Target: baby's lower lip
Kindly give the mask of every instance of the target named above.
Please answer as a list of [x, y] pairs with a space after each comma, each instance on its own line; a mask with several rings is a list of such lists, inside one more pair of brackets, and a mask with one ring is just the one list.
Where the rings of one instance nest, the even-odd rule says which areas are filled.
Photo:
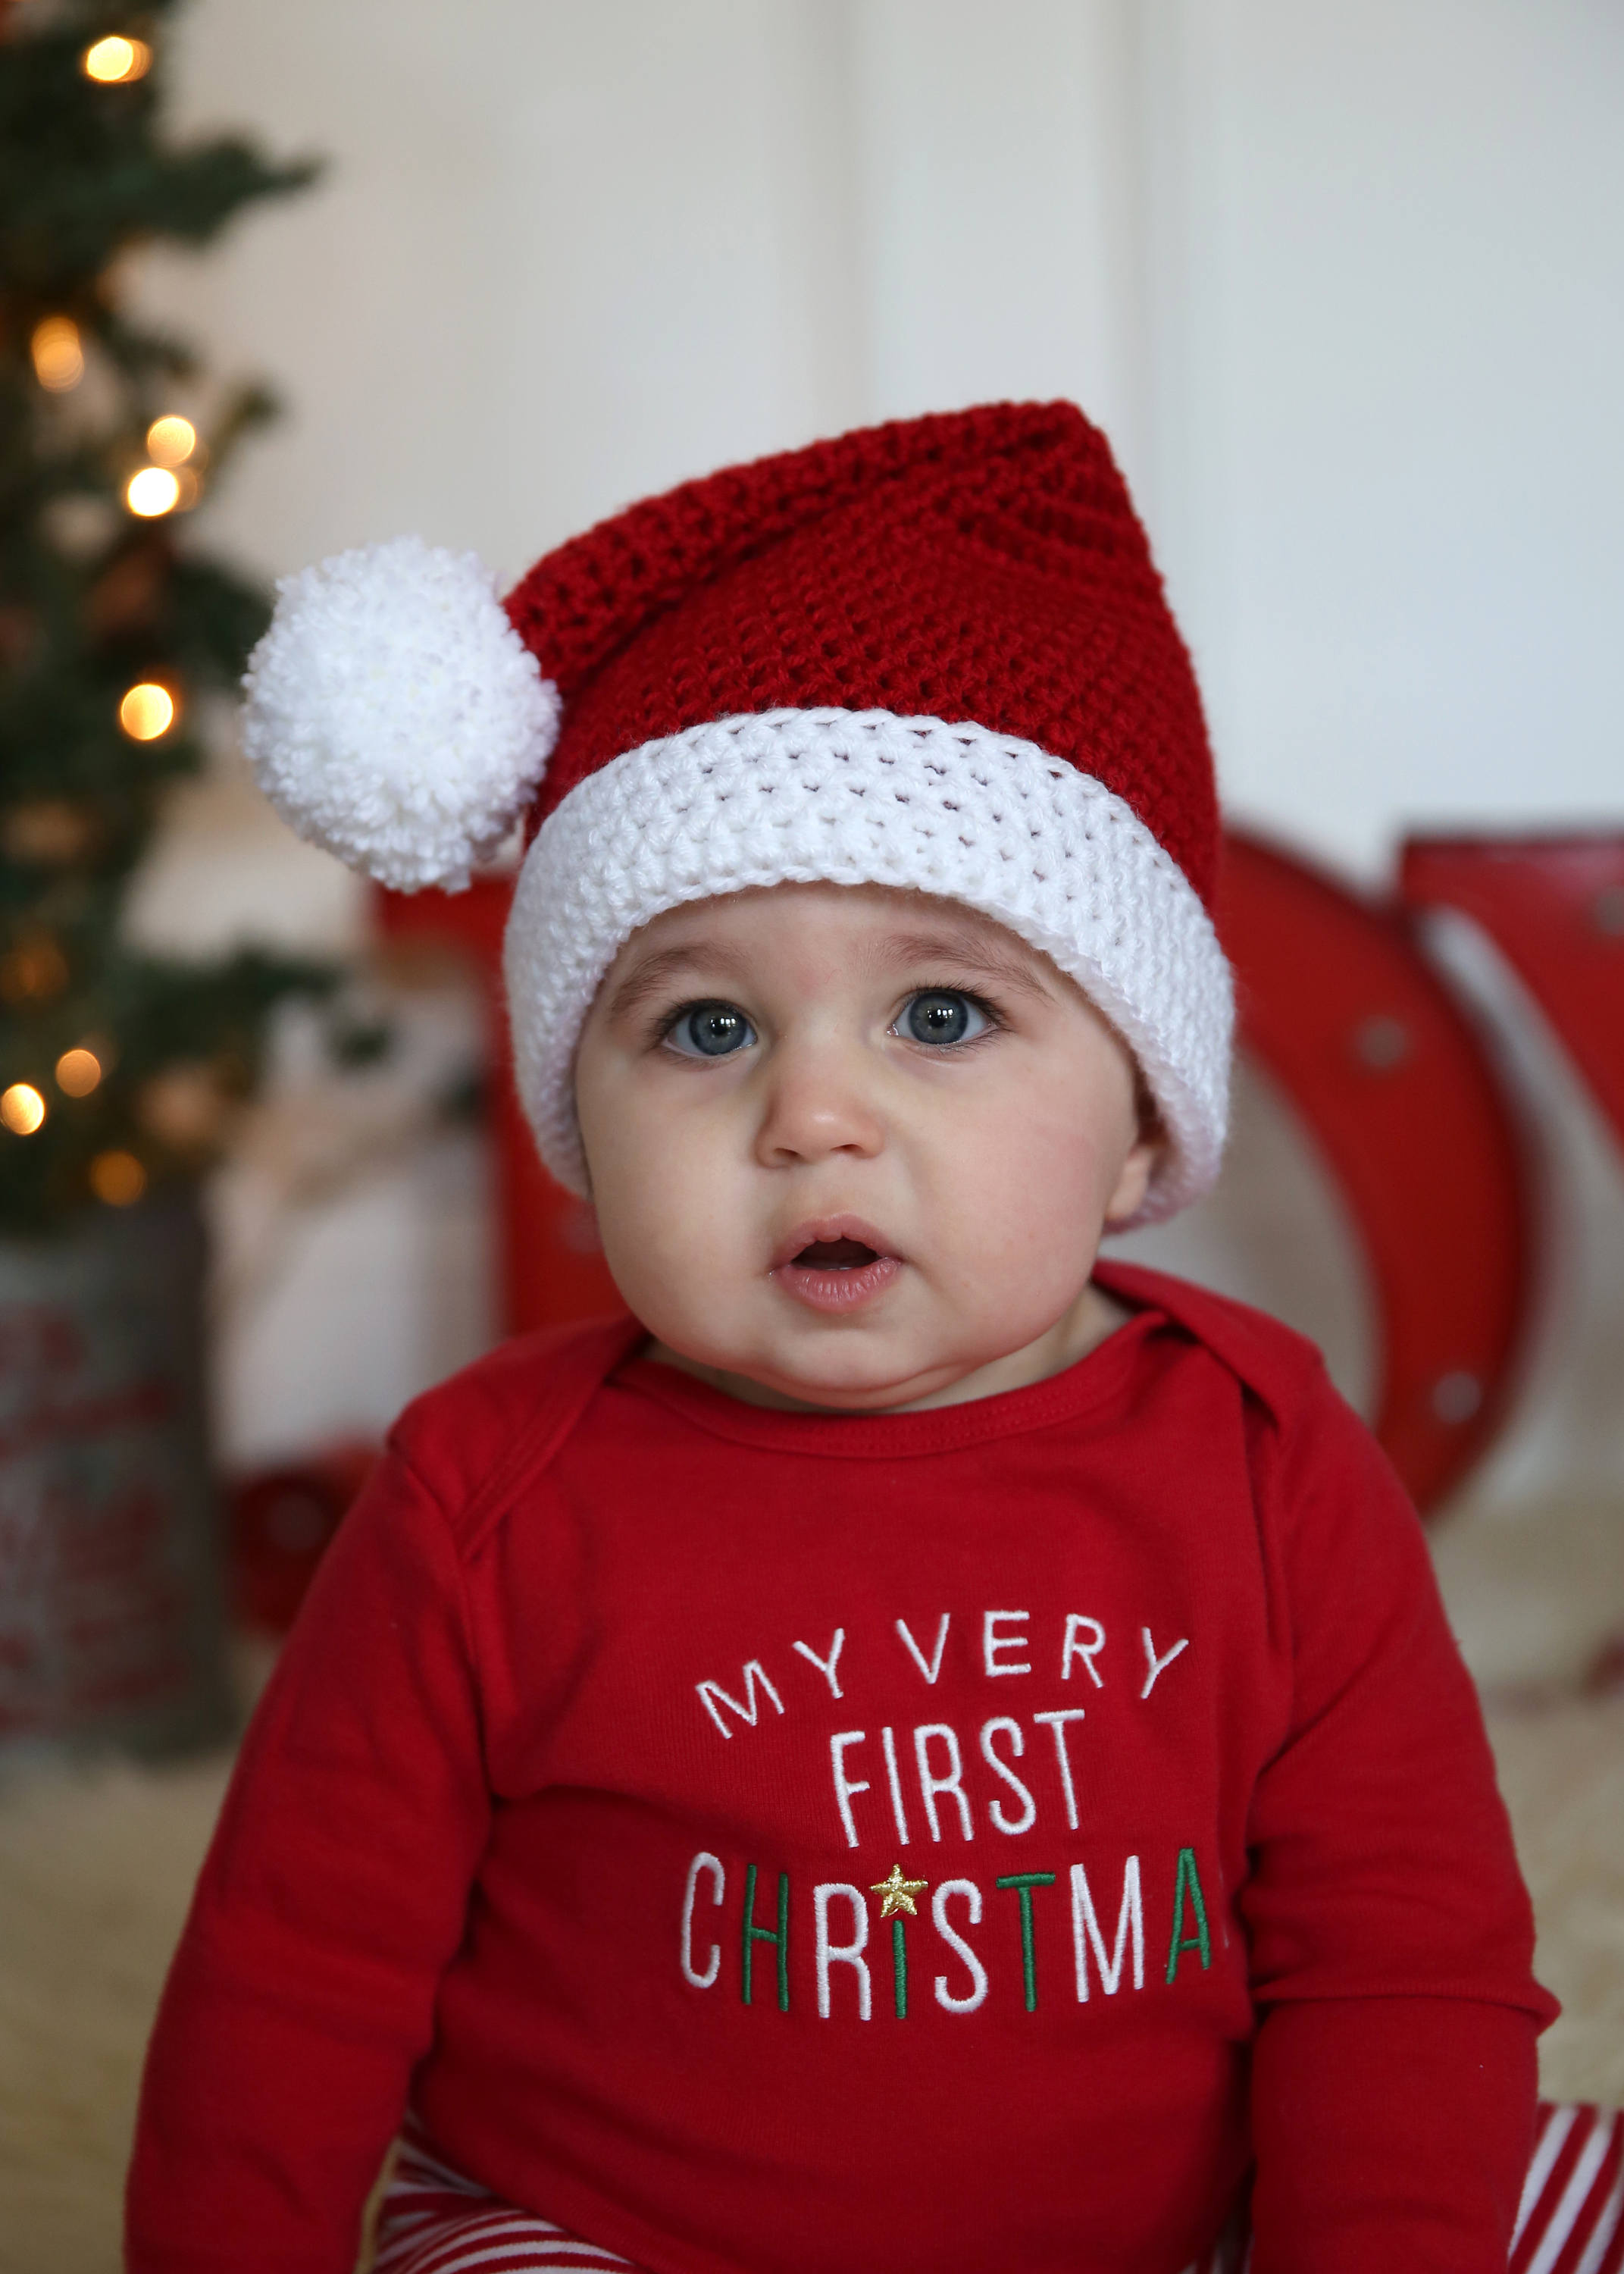
[[903, 1269], [899, 1258], [887, 1254], [877, 1254], [866, 1261], [831, 1265], [815, 1259], [804, 1261], [798, 1256], [778, 1267], [771, 1276], [785, 1291], [809, 1308], [826, 1313], [849, 1312], [873, 1300], [894, 1283]]

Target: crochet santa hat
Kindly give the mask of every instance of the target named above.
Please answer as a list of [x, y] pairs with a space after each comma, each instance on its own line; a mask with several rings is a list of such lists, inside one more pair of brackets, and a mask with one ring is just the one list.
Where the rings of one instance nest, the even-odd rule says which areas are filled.
[[881, 884], [954, 899], [1001, 921], [1072, 977], [1132, 1046], [1167, 1137], [1141, 1221], [1168, 1216], [1212, 1184], [1223, 1143], [1232, 1007], [1230, 975], [1211, 921], [1218, 833], [1211, 758], [1194, 678], [1134, 510], [1104, 439], [1072, 405], [990, 406], [883, 425], [724, 471], [630, 508], [542, 559], [500, 605], [479, 563], [407, 539], [343, 555], [288, 580], [247, 674], [246, 748], [269, 797], [295, 829], [395, 888], [458, 887], [521, 816], [530, 834], [508, 929], [507, 981], [520, 1089], [545, 1163], [567, 1186], [585, 1189], [572, 1091], [573, 1051], [598, 984], [624, 940], [663, 909], [699, 898], [791, 881]]

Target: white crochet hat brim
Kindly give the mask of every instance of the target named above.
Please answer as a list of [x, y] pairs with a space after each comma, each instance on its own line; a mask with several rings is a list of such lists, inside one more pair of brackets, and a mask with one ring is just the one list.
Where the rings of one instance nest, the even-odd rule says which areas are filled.
[[793, 881], [884, 885], [951, 898], [1000, 921], [1071, 976], [1129, 1043], [1158, 1108], [1167, 1137], [1139, 1223], [1164, 1219], [1208, 1190], [1218, 1174], [1226, 1126], [1233, 1008], [1231, 974], [1208, 915], [1184, 873], [1125, 802], [1070, 763], [975, 724], [819, 708], [731, 717], [650, 742], [605, 764], [571, 789], [539, 831], [521, 870], [506, 937], [506, 976], [519, 1090], [545, 1165], [572, 1192], [588, 1189], [572, 1091], [575, 1049], [598, 987], [623, 943], [660, 912], [696, 900]]

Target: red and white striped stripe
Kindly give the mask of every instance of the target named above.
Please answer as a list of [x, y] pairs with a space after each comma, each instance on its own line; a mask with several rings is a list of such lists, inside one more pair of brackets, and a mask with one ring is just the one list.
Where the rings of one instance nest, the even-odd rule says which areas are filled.
[[1541, 2104], [1535, 2148], [1522, 2195], [1508, 2274], [1620, 2274], [1624, 2266], [1624, 2112], [1575, 2104]]
[[[534, 2274], [544, 2268], [558, 2274], [637, 2274], [630, 2261], [540, 2218], [513, 2210], [437, 2157], [421, 2132], [409, 2122], [381, 2206], [374, 2274]], [[1624, 2113], [1584, 2105], [1541, 2103], [1533, 2152], [1519, 2209], [1507, 2274], [1624, 2274]], [[1230, 2233], [1184, 2274], [1245, 2274], [1251, 2260], [1250, 2238]]]
[[552, 2274], [605, 2274], [617, 2269], [636, 2274], [630, 2263], [615, 2252], [575, 2237], [551, 2221], [515, 2210], [434, 2156], [417, 2127], [408, 2122], [380, 2208], [373, 2274], [536, 2274], [536, 2270], [552, 2270]]

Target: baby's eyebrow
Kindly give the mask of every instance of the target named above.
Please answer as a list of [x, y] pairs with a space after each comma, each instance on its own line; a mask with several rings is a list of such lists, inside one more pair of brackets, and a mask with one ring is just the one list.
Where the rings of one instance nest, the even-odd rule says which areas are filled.
[[[1050, 1001], [1053, 993], [1035, 963], [972, 931], [921, 929], [891, 931], [865, 942], [860, 952], [862, 962], [881, 975], [902, 966], [929, 975], [933, 967], [948, 967], [937, 975], [976, 978], [1041, 1001]], [[752, 976], [752, 961], [744, 951], [724, 942], [703, 940], [650, 953], [629, 970], [608, 999], [606, 1015], [610, 1020], [623, 1020], [695, 973], [743, 987]]]
[[1042, 1001], [1052, 1000], [1052, 991], [1045, 983], [1041, 968], [1017, 953], [1004, 951], [997, 943], [974, 933], [919, 930], [890, 933], [876, 943], [871, 952], [875, 961], [917, 967], [949, 965], [956, 974], [974, 976]]
[[606, 1016], [613, 1021], [630, 1015], [653, 998], [666, 991], [673, 982], [695, 970], [742, 983], [748, 974], [748, 959], [740, 952], [721, 943], [699, 942], [652, 953], [633, 966], [609, 998]]

